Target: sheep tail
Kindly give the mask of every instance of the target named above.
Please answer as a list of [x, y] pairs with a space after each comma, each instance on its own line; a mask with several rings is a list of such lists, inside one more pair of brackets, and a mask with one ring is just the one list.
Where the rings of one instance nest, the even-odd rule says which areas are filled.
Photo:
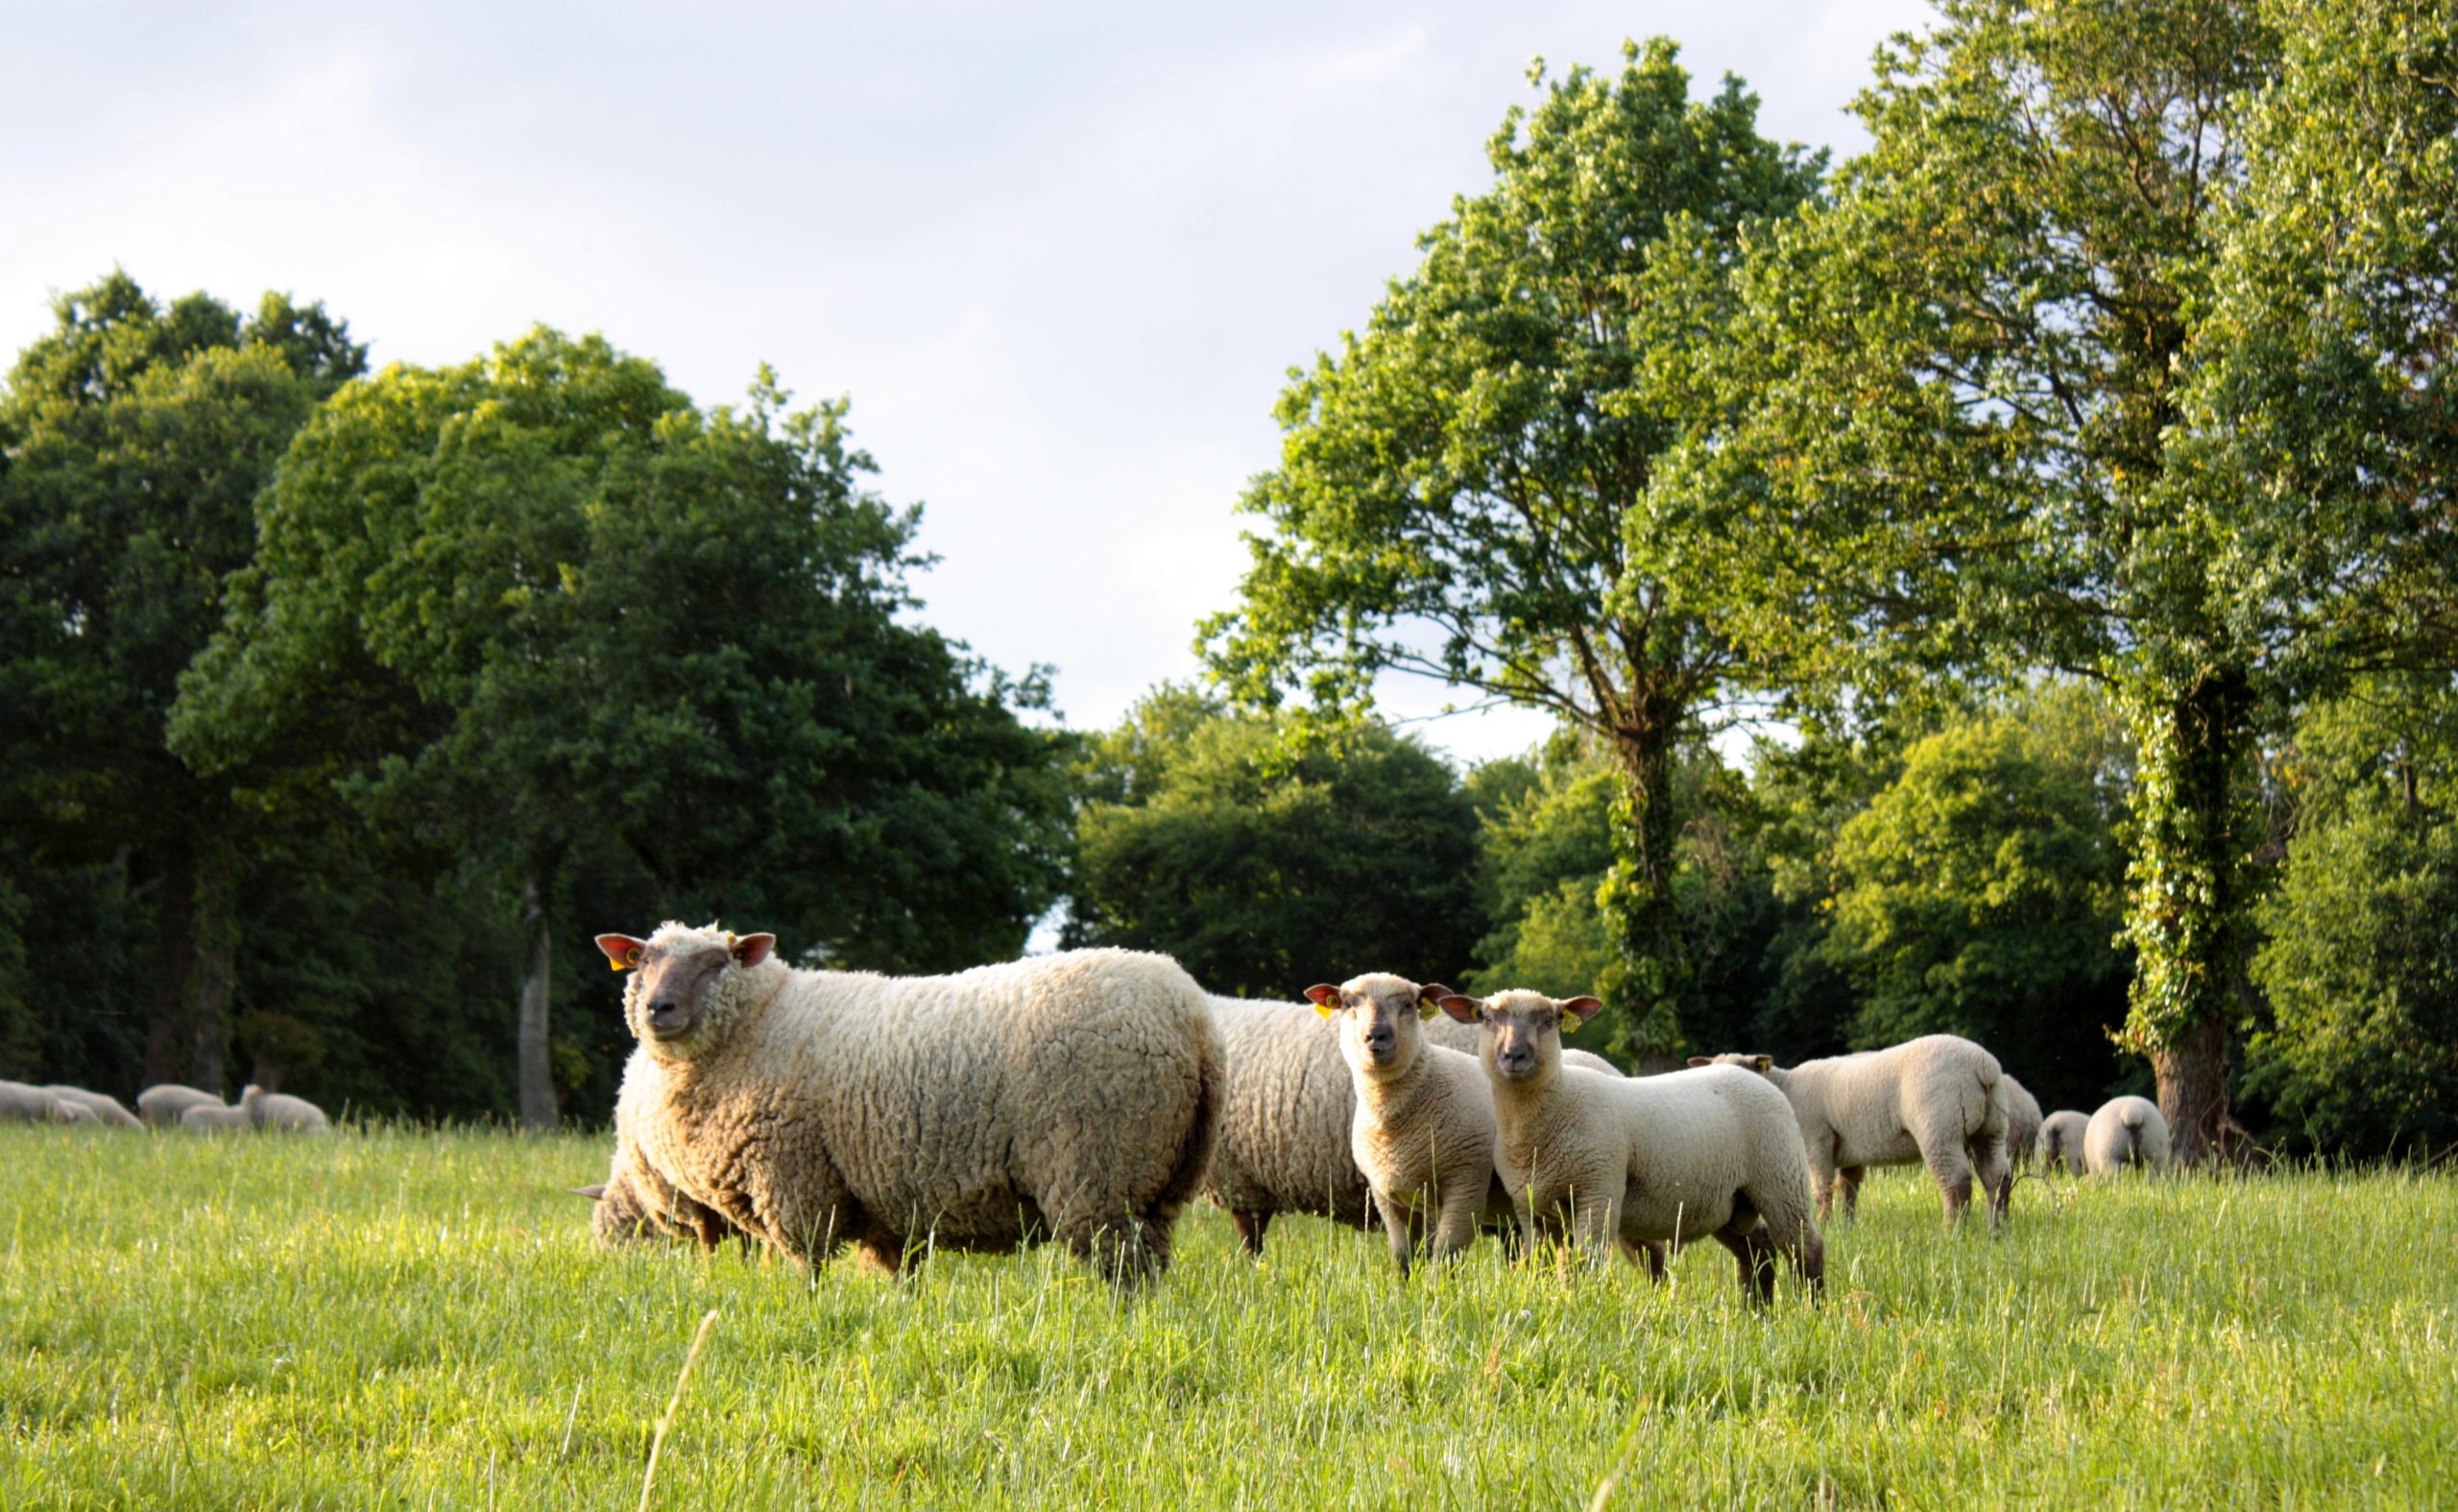
[[1977, 1107], [1966, 1097], [1965, 1127], [1978, 1136], [1993, 1136], [1998, 1142], [2005, 1141], [2010, 1122], [2002, 1073], [1993, 1062], [1975, 1075], [1971, 1090], [1977, 1098]]

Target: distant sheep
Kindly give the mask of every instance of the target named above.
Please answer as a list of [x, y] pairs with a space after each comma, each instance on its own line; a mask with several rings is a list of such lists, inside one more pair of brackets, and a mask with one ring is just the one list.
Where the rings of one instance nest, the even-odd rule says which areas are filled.
[[142, 1122], [116, 1099], [108, 1095], [71, 1086], [55, 1084], [42, 1089], [62, 1101], [75, 1101], [89, 1110], [100, 1123], [113, 1127], [141, 1128]]
[[1764, 1055], [1730, 1054], [1691, 1060], [1694, 1068], [1724, 1063], [1755, 1069], [1783, 1091], [1795, 1112], [1806, 1149], [1820, 1218], [1828, 1217], [1836, 1178], [1842, 1176], [1846, 1218], [1856, 1212], [1858, 1188], [1867, 1166], [1924, 1163], [1940, 1188], [1949, 1223], [1960, 1218], [1969, 1202], [1975, 1177], [1988, 1198], [1991, 1227], [2003, 1223], [2012, 1186], [2006, 1148], [2007, 1114], [2001, 1067], [1984, 1047], [1960, 1037], [1931, 1034], [1884, 1049], [1801, 1063], [1791, 1069], [1778, 1068]]
[[246, 1107], [210, 1102], [190, 1105], [180, 1115], [180, 1128], [190, 1132], [210, 1133], [234, 1132], [253, 1132], [257, 1125]]
[[157, 1084], [141, 1091], [136, 1100], [138, 1113], [143, 1122], [153, 1127], [179, 1127], [182, 1121], [182, 1116], [188, 1108], [201, 1105], [225, 1106], [222, 1098], [214, 1093], [177, 1084]]
[[1603, 1006], [1591, 996], [1559, 1000], [1530, 991], [1511, 991], [1484, 999], [1454, 994], [1441, 1006], [1458, 1020], [1482, 1024], [1482, 1062], [1493, 1095], [1499, 1172], [1514, 1202], [1525, 1240], [1532, 1245], [1540, 1226], [1562, 1226], [1598, 1260], [1615, 1243], [1635, 1260], [1651, 1243], [1680, 1245], [1709, 1233], [1735, 1255], [1745, 1289], [1760, 1301], [1771, 1296], [1778, 1254], [1814, 1288], [1823, 1280], [1823, 1243], [1815, 1222], [1801, 1133], [1788, 1099], [1766, 1080], [1742, 1069], [1716, 1066], [1632, 1080], [1562, 1066], [1559, 1033], [1566, 1017], [1584, 1022]]
[[2037, 1099], [2010, 1073], [2000, 1079], [2006, 1101], [2007, 1120], [2006, 1147], [2009, 1164], [2018, 1168], [2030, 1163], [2043, 1120], [2041, 1109]]
[[1355, 1105], [1349, 1152], [1368, 1184], [1401, 1276], [1408, 1276], [1416, 1243], [1423, 1238], [1437, 1262], [1472, 1247], [1482, 1220], [1508, 1216], [1511, 1206], [1495, 1174], [1496, 1120], [1483, 1071], [1473, 1057], [1426, 1042], [1422, 1019], [1450, 989], [1381, 973], [1359, 976], [1337, 987], [1319, 983], [1305, 994], [1336, 1026], [1338, 1044], [1351, 1075]]
[[0, 1080], [0, 1121], [55, 1122], [64, 1121], [60, 1111], [60, 1099], [45, 1090], [19, 1082]]
[[246, 1111], [254, 1126], [260, 1129], [276, 1129], [301, 1133], [318, 1134], [329, 1132], [330, 1122], [324, 1111], [312, 1102], [291, 1095], [266, 1092], [252, 1083], [243, 1092], [240, 1107]]
[[1036, 1237], [1052, 1236], [1121, 1286], [1144, 1284], [1167, 1267], [1177, 1211], [1199, 1184], [1215, 1143], [1222, 1051], [1204, 995], [1173, 960], [1116, 949], [1065, 952], [930, 978], [793, 970], [772, 956], [773, 937], [666, 924], [646, 941], [608, 934], [596, 942], [618, 969], [634, 968], [623, 1001], [639, 1046], [624, 1075], [642, 1163], [679, 1191], [791, 1259], [816, 1265], [847, 1242], [891, 1270], [921, 1247], [1002, 1251]]
[[2084, 1139], [2089, 1123], [2088, 1116], [2077, 1111], [2061, 1110], [2045, 1116], [2036, 1140], [2036, 1150], [2042, 1174], [2054, 1174], [2061, 1168], [2069, 1174], [2079, 1175], [2084, 1172]]
[[2084, 1159], [2090, 1175], [2111, 1175], [2133, 1165], [2157, 1171], [2169, 1164], [2171, 1146], [2169, 1126], [2157, 1104], [2141, 1096], [2128, 1095], [2109, 1100], [2092, 1115], [2084, 1137]]

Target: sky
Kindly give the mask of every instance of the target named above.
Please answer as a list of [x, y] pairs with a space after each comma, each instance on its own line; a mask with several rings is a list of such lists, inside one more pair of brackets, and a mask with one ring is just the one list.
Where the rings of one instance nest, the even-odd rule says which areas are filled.
[[[201, 289], [246, 307], [266, 288], [325, 301], [384, 363], [457, 364], [542, 322], [654, 359], [703, 405], [738, 400], [763, 360], [805, 400], [842, 395], [887, 498], [925, 502], [923, 617], [1010, 672], [1045, 663], [1069, 725], [1104, 728], [1158, 682], [1197, 677], [1196, 621], [1234, 603], [1246, 556], [1238, 496], [1279, 454], [1271, 408], [1289, 371], [1363, 324], [1387, 280], [1413, 267], [1415, 235], [1490, 181], [1483, 147], [1511, 105], [1532, 102], [1530, 63], [1616, 65], [1625, 37], [1674, 36], [1703, 95], [1728, 70], [1760, 95], [1763, 133], [1851, 154], [1867, 141], [1845, 111], [1883, 36], [1928, 23], [1919, 0], [1671, 0], [1521, 8], [1491, 4], [677, 5], [0, 4], [0, 352], [13, 353], [50, 325], [49, 300], [121, 266], [158, 297]], [[1434, 716], [1457, 696], [1434, 683], [1386, 679], [1381, 707], [1463, 763], [1527, 749], [1548, 723], [1522, 710]]]

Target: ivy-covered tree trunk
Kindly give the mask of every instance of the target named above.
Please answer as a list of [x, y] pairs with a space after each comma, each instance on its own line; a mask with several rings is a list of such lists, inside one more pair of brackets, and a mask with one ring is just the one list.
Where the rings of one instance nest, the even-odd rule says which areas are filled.
[[1688, 960], [1673, 892], [1677, 828], [1673, 790], [1673, 742], [1682, 712], [1668, 697], [1634, 695], [1614, 732], [1613, 749], [1624, 779], [1613, 807], [1611, 833], [1615, 858], [1598, 897], [1621, 960], [1617, 978], [1595, 986], [1598, 996], [1628, 1012], [1608, 1043], [1608, 1049], [1627, 1055], [1640, 1051], [1671, 1052], [1682, 1047], [1676, 1004], [1687, 980]]
[[2152, 1059], [2177, 1160], [2198, 1164], [2219, 1150], [2229, 1116], [2227, 1058], [2237, 1016], [2241, 922], [2246, 904], [2245, 856], [2237, 835], [2237, 779], [2250, 746], [2249, 679], [2239, 667], [2204, 667], [2179, 689], [2141, 688], [2129, 701], [2140, 753], [2133, 804], [2136, 823], [2128, 935], [2139, 954], [2123, 1043]]
[[559, 1113], [551, 1074], [548, 1018], [552, 940], [552, 914], [549, 892], [533, 878], [523, 884], [522, 916], [528, 937], [529, 956], [520, 1000], [517, 1043], [518, 1097], [522, 1125], [529, 1130], [550, 1130], [558, 1126]]

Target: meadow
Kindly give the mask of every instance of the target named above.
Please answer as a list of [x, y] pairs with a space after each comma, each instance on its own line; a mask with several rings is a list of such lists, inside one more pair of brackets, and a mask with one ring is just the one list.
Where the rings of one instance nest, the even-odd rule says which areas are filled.
[[1905, 1171], [1872, 1175], [1857, 1224], [1830, 1228], [1828, 1295], [1811, 1308], [1788, 1281], [1772, 1308], [1745, 1307], [1722, 1248], [1692, 1250], [1659, 1289], [1627, 1267], [1506, 1266], [1490, 1243], [1447, 1272], [1398, 1283], [1379, 1239], [1285, 1217], [1260, 1268], [1240, 1257], [1225, 1217], [1197, 1206], [1182, 1225], [1180, 1261], [1154, 1296], [1124, 1304], [1056, 1253], [935, 1258], [904, 1283], [843, 1263], [811, 1280], [776, 1261], [667, 1248], [597, 1253], [571, 1186], [602, 1176], [606, 1139], [377, 1126], [316, 1140], [144, 1136], [0, 1127], [8, 1199], [0, 1271], [0, 1507], [635, 1507], [652, 1434], [703, 1314], [717, 1312], [660, 1457], [652, 1498], [660, 1507], [1770, 1505], [2417, 1505], [2446, 1501], [2458, 1459], [2458, 1175], [2306, 1168], [2228, 1180], [2022, 1181], [2010, 1234], [1940, 1233], [1935, 1191]]

